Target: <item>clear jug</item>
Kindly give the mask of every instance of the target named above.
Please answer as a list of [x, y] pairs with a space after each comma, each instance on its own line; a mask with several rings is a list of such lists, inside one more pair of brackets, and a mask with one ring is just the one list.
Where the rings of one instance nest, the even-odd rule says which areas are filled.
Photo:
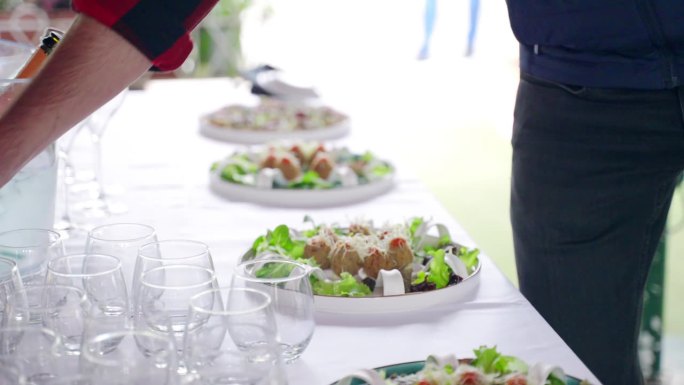
[[[54, 224], [58, 163], [56, 153], [55, 144], [52, 143], [28, 163], [6, 184], [0, 187], [0, 232], [17, 229], [30, 228], [52, 229]], [[28, 80], [8, 79], [0, 79], [0, 114], [11, 100], [28, 84]], [[0, 40], [0, 68], [3, 68], [3, 44]]]

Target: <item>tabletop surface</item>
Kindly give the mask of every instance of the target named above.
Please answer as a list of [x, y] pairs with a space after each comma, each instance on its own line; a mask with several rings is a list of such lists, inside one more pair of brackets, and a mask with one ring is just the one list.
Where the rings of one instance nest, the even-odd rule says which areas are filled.
[[[252, 98], [245, 89], [224, 78], [199, 80], [162, 80], [150, 82], [144, 91], [130, 91], [104, 134], [103, 141], [104, 181], [106, 186], [118, 187], [110, 197], [113, 202], [127, 207], [127, 211], [109, 218], [103, 223], [134, 222], [149, 224], [156, 228], [160, 239], [192, 239], [209, 244], [221, 285], [228, 284], [232, 268], [257, 236], [281, 224], [300, 226], [306, 214], [318, 222], [343, 223], [356, 218], [372, 219], [376, 223], [405, 220], [414, 216], [430, 218], [447, 226], [454, 240], [468, 246], [477, 246], [467, 233], [418, 179], [403, 167], [410, 159], [410, 153], [397, 143], [406, 143], [410, 138], [389, 138], [387, 127], [354, 125], [354, 114], [350, 136], [334, 143], [362, 152], [369, 149], [397, 165], [396, 187], [386, 194], [368, 201], [352, 205], [319, 209], [287, 209], [230, 201], [211, 192], [208, 187], [210, 164], [228, 155], [239, 146], [208, 139], [199, 134], [198, 117], [224, 105]], [[472, 349], [482, 345], [495, 345], [504, 353], [517, 356], [529, 362], [545, 362], [559, 365], [569, 374], [599, 384], [593, 375], [483, 252], [480, 282], [475, 291], [460, 302], [437, 306], [428, 310], [371, 316], [316, 314], [317, 325], [312, 341], [300, 360], [287, 367], [289, 385], [327, 385], [359, 368], [367, 368], [425, 359], [430, 354], [455, 354], [460, 357], [472, 357]], [[457, 168], [444, 170], [457, 176]]]

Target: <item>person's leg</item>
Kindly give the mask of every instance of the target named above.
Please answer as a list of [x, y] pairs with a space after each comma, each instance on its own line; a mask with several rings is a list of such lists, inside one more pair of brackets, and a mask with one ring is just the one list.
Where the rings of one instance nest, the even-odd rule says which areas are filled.
[[653, 255], [664, 226], [676, 178], [684, 162], [684, 125], [676, 91], [643, 92], [589, 89], [567, 87], [521, 78], [515, 110], [511, 191], [511, 212], [516, 260], [521, 291], [550, 324], [605, 385], [642, 384], [637, 357], [637, 338], [643, 289]]
[[436, 0], [425, 0], [424, 27], [424, 39], [418, 57], [421, 60], [426, 59], [429, 55], [429, 51], [430, 43], [434, 27], [436, 17], [437, 7]]

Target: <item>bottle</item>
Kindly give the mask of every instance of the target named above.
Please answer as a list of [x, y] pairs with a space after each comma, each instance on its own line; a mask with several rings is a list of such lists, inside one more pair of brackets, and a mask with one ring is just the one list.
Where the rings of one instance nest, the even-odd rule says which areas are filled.
[[52, 28], [48, 28], [45, 33], [38, 48], [34, 52], [19, 72], [16, 78], [21, 79], [28, 79], [34, 77], [40, 69], [47, 58], [60, 41], [63, 35], [63, 32]]

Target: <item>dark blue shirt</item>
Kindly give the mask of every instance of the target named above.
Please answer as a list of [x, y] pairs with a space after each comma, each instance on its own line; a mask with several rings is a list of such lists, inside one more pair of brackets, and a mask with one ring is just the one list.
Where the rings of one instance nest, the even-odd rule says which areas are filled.
[[521, 71], [540, 78], [568, 84], [598, 87], [644, 89], [662, 89], [675, 87], [684, 84], [684, 0], [506, 0], [512, 29], [520, 44], [520, 65]]

